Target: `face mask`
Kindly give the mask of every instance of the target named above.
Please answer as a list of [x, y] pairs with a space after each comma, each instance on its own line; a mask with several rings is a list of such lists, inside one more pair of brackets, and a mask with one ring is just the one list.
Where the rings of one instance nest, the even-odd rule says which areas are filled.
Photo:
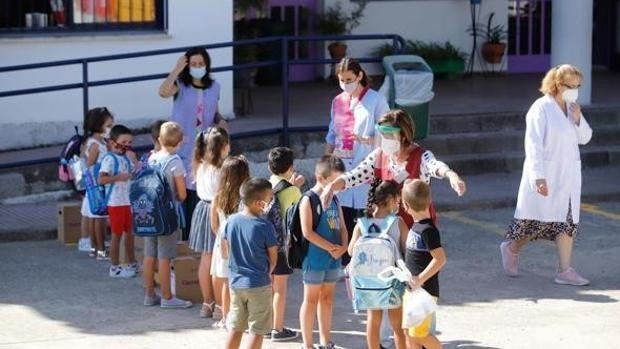
[[201, 79], [205, 76], [206, 72], [206, 67], [190, 67], [189, 70], [190, 75], [194, 78], [197, 79]]
[[389, 155], [393, 155], [394, 154], [400, 150], [400, 142], [397, 140], [392, 139], [388, 139], [382, 136], [381, 139], [381, 144], [380, 146], [382, 151], [383, 151]]
[[574, 103], [577, 101], [578, 97], [578, 89], [568, 89], [564, 91], [563, 90], [562, 96], [563, 100], [568, 103]]
[[357, 88], [359, 83], [356, 81], [351, 82], [349, 83], [345, 83], [342, 81], [340, 81], [339, 84], [340, 84], [340, 88], [345, 92], [349, 94], [352, 94], [355, 89]]
[[111, 127], [109, 127], [104, 129], [103, 136], [105, 139], [109, 139], [111, 130]]
[[270, 209], [271, 208], [270, 203], [263, 201], [262, 202], [264, 206], [262, 212], [265, 216], [266, 215], [269, 213]]

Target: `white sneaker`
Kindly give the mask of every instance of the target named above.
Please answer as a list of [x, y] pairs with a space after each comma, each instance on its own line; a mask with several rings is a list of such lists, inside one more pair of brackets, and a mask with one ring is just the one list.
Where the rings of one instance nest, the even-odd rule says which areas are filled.
[[133, 270], [126, 268], [121, 267], [123, 266], [111, 266], [109, 270], [109, 276], [113, 278], [131, 278], [136, 276], [135, 272]]
[[90, 252], [91, 247], [90, 238], [80, 238], [78, 244], [78, 251], [83, 252]]
[[192, 302], [180, 299], [173, 296], [171, 299], [166, 299], [162, 298], [161, 300], [160, 307], [163, 308], [189, 308], [192, 306]]

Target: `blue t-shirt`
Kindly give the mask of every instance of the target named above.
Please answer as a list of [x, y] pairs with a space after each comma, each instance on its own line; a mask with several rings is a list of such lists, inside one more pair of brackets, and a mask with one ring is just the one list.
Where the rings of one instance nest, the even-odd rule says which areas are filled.
[[264, 219], [247, 215], [243, 213], [237, 213], [230, 216], [226, 224], [223, 238], [228, 242], [229, 256], [229, 267], [230, 271], [229, 276], [230, 288], [239, 289], [262, 287], [270, 285], [268, 248], [277, 246], [276, 235], [273, 225], [268, 221]]
[[[341, 244], [340, 225], [339, 207], [336, 200], [333, 200], [328, 208], [323, 210], [319, 216], [319, 223], [316, 229], [316, 231], [321, 237], [330, 242], [336, 244]], [[335, 259], [325, 250], [309, 242], [307, 254], [302, 263], [302, 270], [308, 270], [323, 271], [341, 268], [341, 263], [340, 259]]]

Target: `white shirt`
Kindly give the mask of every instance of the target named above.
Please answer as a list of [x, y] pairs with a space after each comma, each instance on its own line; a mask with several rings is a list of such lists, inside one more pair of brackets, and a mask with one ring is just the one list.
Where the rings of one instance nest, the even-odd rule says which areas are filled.
[[212, 165], [206, 164], [200, 164], [196, 172], [196, 189], [198, 197], [202, 200], [208, 201], [212, 201], [216, 195], [219, 183], [219, 169]]
[[[592, 131], [585, 117], [581, 116], [579, 126], [574, 123], [572, 116], [566, 116], [563, 111], [552, 96], [545, 95], [534, 102], [526, 116], [526, 127], [524, 143], [525, 147], [525, 158], [514, 218], [520, 219], [530, 219], [545, 222], [566, 222], [569, 200], [571, 204], [572, 218], [574, 223], [579, 223], [579, 215], [581, 188], [581, 165], [580, 154], [578, 145], [588, 143], [592, 136]], [[535, 179], [546, 179], [548, 190], [548, 196], [544, 197], [536, 192]]]
[[89, 151], [93, 145], [97, 147], [98, 147], [99, 152], [98, 156], [96, 160], [96, 163], [101, 163], [102, 160], [108, 151], [106, 143], [104, 141], [100, 141], [96, 139], [93, 137], [89, 137], [87, 140], [85, 150], [85, 157], [88, 158], [89, 152]]
[[[110, 176], [114, 176], [123, 173], [130, 173], [133, 166], [130, 160], [124, 155], [120, 155], [113, 152], [110, 152], [104, 156], [101, 163], [100, 173], [105, 173]], [[129, 191], [129, 181], [117, 181], [106, 185], [106, 195], [109, 195], [108, 206], [130, 206]]]

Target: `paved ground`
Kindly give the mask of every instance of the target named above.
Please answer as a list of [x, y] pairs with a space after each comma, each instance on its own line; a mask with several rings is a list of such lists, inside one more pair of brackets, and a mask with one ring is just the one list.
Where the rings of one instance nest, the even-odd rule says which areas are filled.
[[[512, 209], [462, 210], [442, 213], [440, 219], [443, 240], [448, 256], [448, 264], [441, 276], [442, 304], [438, 313], [438, 329], [445, 348], [615, 348], [620, 340], [620, 271], [620, 238], [617, 233], [620, 228], [620, 201], [586, 205], [582, 213], [582, 224], [575, 248], [575, 266], [592, 281], [592, 285], [584, 288], [554, 285], [552, 281], [556, 260], [553, 244], [542, 242], [533, 244], [522, 252], [521, 277], [510, 279], [502, 275], [498, 247], [501, 236], [512, 216]], [[165, 310], [143, 307], [140, 280], [110, 280], [105, 273], [106, 264], [94, 261], [76, 251], [74, 246], [64, 246], [54, 241], [0, 243], [0, 323], [0, 348], [181, 348], [221, 348], [225, 332], [210, 329], [211, 321], [198, 318], [198, 307], [185, 310]], [[334, 342], [345, 348], [364, 348], [364, 316], [353, 314], [342, 284], [338, 284], [334, 326]], [[296, 272], [290, 281], [289, 305], [286, 324], [299, 329], [297, 313], [300, 301], [300, 275]], [[275, 344], [265, 342], [265, 348], [299, 348], [299, 342]]]

